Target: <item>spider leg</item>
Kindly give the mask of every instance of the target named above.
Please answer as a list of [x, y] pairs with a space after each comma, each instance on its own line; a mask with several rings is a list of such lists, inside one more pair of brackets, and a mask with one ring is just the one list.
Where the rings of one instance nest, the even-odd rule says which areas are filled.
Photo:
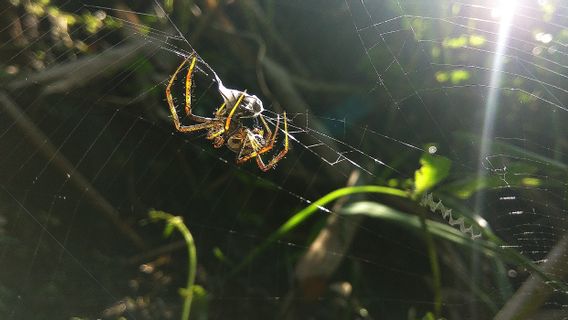
[[236, 102], [229, 114], [226, 120], [225, 126], [225, 130], [229, 130], [231, 120], [236, 110], [239, 105], [243, 100], [245, 96], [246, 92], [246, 89], [239, 97]]
[[274, 135], [272, 136], [271, 143], [266, 147], [264, 151], [263, 150], [259, 151], [256, 158], [257, 164], [261, 170], [265, 172], [269, 170], [275, 166], [287, 153], [289, 149], [288, 131], [287, 124], [286, 114], [284, 111], [283, 115], [284, 121], [284, 132], [285, 136], [284, 147], [279, 153], [272, 158], [268, 164], [264, 163], [260, 155], [272, 149], [279, 127], [279, 118], [278, 118], [276, 127]]
[[223, 102], [221, 106], [216, 110], [215, 114], [215, 118], [220, 118], [223, 114], [223, 112], [226, 106], [226, 102]]
[[[270, 128], [263, 115], [261, 114], [259, 114], [259, 118], [260, 118], [263, 125], [265, 129], [265, 139], [268, 140], [272, 136], [272, 132]], [[276, 128], [278, 128], [279, 124], [279, 119], [280, 121], [279, 115], [278, 115]], [[276, 132], [273, 137], [275, 141], [276, 134]], [[277, 129], [276, 130], [277, 132]]]
[[[224, 133], [229, 130], [230, 122], [237, 108], [242, 101], [244, 97], [244, 93], [243, 93], [236, 102], [229, 114], [226, 121], [225, 126], [220, 129], [216, 132], [208, 135], [207, 139], [214, 139], [220, 136]], [[216, 113], [216, 117], [221, 114], [223, 108], [225, 107], [226, 103], [223, 103], [219, 109]]]
[[248, 146], [253, 149], [250, 153], [246, 154], [245, 155], [244, 150], [247, 145], [247, 144], [243, 143], [243, 145], [237, 157], [236, 162], [238, 164], [242, 164], [257, 156], [260, 149], [257, 142], [254, 139], [254, 138], [249, 135], [247, 135]]
[[[289, 149], [288, 132], [287, 125], [286, 112], [283, 113], [284, 122], [285, 140], [284, 145], [284, 149], [280, 151], [277, 155], [272, 158], [268, 164], [265, 164], [261, 157], [261, 155], [269, 151], [273, 148], [279, 128], [280, 121], [280, 117], [278, 116], [274, 134], [273, 133], [269, 139], [266, 139], [270, 141], [265, 146], [245, 156], [237, 158], [237, 164], [241, 164], [251, 159], [256, 157], [257, 165], [261, 170], [266, 172], [272, 168], [285, 156]], [[255, 140], [253, 144], [253, 138], [249, 137], [248, 139], [253, 147], [257, 144]], [[261, 121], [266, 122], [261, 116]]]
[[214, 148], [221, 148], [225, 143], [225, 139], [221, 136], [216, 136], [218, 137], [210, 138], [209, 137], [207, 138], [213, 140], [213, 142], [212, 143]]
[[[218, 125], [218, 122], [214, 121], [211, 119], [204, 118], [200, 120], [195, 120], [202, 122], [197, 124], [187, 126], [180, 123], [179, 117], [174, 104], [173, 99], [171, 92], [171, 88], [178, 74], [183, 67], [189, 60], [189, 58], [181, 63], [176, 70], [170, 79], [166, 87], [166, 96], [169, 108], [176, 130], [180, 132], [190, 132], [210, 128]], [[193, 66], [195, 62], [195, 55], [192, 60]], [[187, 94], [186, 99], [187, 101]]]
[[[213, 119], [201, 116], [193, 114], [191, 108], [191, 92], [193, 81], [193, 73], [197, 60], [197, 56], [193, 54], [191, 60], [190, 65], [187, 70], [185, 84], [185, 105], [184, 107], [186, 115], [191, 119], [197, 122], [205, 122]], [[186, 61], [190, 59], [188, 58]]]
[[225, 132], [224, 128], [221, 123], [217, 122], [218, 126], [216, 131], [210, 130], [205, 138], [212, 141], [214, 148], [219, 148], [223, 146], [225, 142], [225, 140], [222, 134]]
[[[254, 138], [249, 135], [248, 134], [247, 139], [250, 145], [253, 150], [254, 151], [244, 156], [239, 156], [237, 159], [237, 164], [241, 164], [268, 151], [272, 149], [276, 138], [276, 133], [270, 137], [266, 136], [266, 141], [269, 141], [265, 146], [261, 146]], [[276, 128], [276, 131], [278, 131], [280, 120], [278, 116]]]

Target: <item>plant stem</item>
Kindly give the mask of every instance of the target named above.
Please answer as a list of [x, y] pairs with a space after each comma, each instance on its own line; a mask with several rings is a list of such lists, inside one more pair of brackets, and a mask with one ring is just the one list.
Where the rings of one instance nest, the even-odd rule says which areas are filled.
[[421, 211], [419, 215], [422, 228], [424, 231], [424, 235], [426, 243], [433, 281], [434, 307], [434, 313], [436, 318], [439, 318], [441, 314], [442, 299], [441, 292], [441, 276], [437, 252], [433, 239], [432, 235], [428, 229], [424, 212]]
[[187, 246], [188, 260], [188, 275], [186, 288], [180, 290], [184, 298], [184, 302], [181, 320], [188, 320], [190, 315], [193, 296], [193, 288], [195, 280], [197, 262], [197, 255], [194, 240], [189, 230], [183, 222], [182, 217], [172, 215], [166, 212], [153, 210], [148, 213], [152, 220], [166, 220], [166, 227], [165, 232], [167, 237], [171, 231], [171, 227], [176, 228], [183, 236]]

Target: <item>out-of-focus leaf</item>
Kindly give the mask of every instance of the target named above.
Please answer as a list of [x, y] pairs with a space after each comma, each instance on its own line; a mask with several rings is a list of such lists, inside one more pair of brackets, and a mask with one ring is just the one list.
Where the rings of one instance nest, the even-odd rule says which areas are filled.
[[445, 157], [435, 156], [428, 154], [424, 154], [420, 160], [421, 167], [415, 173], [415, 194], [420, 195], [433, 187], [446, 177], [449, 173], [451, 165], [451, 161]]
[[433, 313], [429, 312], [421, 319], [424, 320], [436, 320], [436, 319]]

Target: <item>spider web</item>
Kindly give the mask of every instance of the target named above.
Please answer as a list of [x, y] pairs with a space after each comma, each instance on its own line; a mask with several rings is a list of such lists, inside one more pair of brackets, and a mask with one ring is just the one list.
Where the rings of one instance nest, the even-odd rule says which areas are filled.
[[[499, 247], [516, 251], [528, 260], [500, 263], [458, 246], [440, 252], [443, 284], [443, 316], [452, 319], [506, 318], [514, 304], [539, 299], [546, 301], [538, 311], [541, 317], [565, 319], [567, 301], [562, 279], [566, 273], [566, 158], [563, 121], [566, 116], [566, 6], [554, 1], [517, 2], [514, 10], [501, 1], [345, 1], [322, 4], [250, 2], [246, 5], [229, 4], [218, 24], [203, 32], [198, 23], [186, 31], [181, 10], [199, 21], [207, 20], [206, 4], [178, 5], [170, 16], [155, 2], [133, 8], [96, 3], [78, 4], [62, 0], [56, 7], [83, 19], [84, 27], [66, 25], [59, 14], [35, 3], [1, 7], [3, 74], [0, 102], [1, 197], [0, 268], [5, 271], [0, 281], [0, 314], [9, 319], [34, 318], [40, 309], [47, 317], [178, 318], [181, 302], [176, 290], [184, 282], [183, 243], [161, 240], [160, 226], [146, 223], [149, 207], [183, 216], [197, 243], [200, 268], [197, 280], [210, 294], [201, 307], [213, 318], [273, 318], [277, 314], [290, 317], [290, 305], [296, 305], [296, 315], [335, 319], [337, 309], [347, 313], [346, 318], [417, 317], [434, 310], [428, 261], [423, 237], [373, 218], [361, 223], [342, 216], [338, 218], [358, 234], [349, 249], [325, 248], [325, 253], [343, 261], [314, 308], [309, 299], [296, 293], [295, 262], [312, 247], [320, 226], [341, 208], [330, 205], [320, 206], [315, 218], [276, 243], [238, 275], [230, 277], [234, 266], [292, 215], [360, 173], [357, 184], [380, 184], [409, 189], [421, 156], [429, 151], [450, 159], [453, 170], [448, 183], [435, 190], [434, 197], [456, 211], [469, 212], [503, 240]], [[273, 171], [262, 173], [253, 163], [235, 166], [233, 152], [213, 148], [203, 134], [183, 135], [174, 131], [163, 92], [174, 68], [192, 53], [201, 54], [194, 96], [196, 112], [209, 116], [220, 103], [213, 71], [229, 86], [263, 96], [268, 120], [274, 126], [277, 115], [286, 109], [292, 149]], [[258, 34], [245, 33], [246, 20], [234, 8], [272, 18], [274, 25], [262, 25]], [[184, 81], [175, 81], [174, 100], [182, 111]], [[229, 59], [241, 50], [256, 58], [243, 65]], [[446, 223], [434, 208], [427, 218]], [[531, 262], [547, 277], [543, 286], [539, 274], [526, 263]], [[404, 206], [394, 200], [380, 199], [404, 212]], [[271, 6], [281, 14], [267, 12]]]

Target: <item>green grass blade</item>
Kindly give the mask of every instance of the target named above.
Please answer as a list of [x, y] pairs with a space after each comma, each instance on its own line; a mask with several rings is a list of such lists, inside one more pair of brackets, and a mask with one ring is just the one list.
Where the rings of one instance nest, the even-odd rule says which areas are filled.
[[250, 252], [242, 261], [241, 263], [234, 268], [230, 274], [233, 275], [240, 271], [261, 253], [267, 249], [270, 245], [298, 227], [316, 212], [323, 209], [325, 205], [326, 205], [333, 201], [346, 196], [359, 193], [371, 193], [391, 195], [408, 198], [409, 194], [403, 190], [381, 186], [368, 185], [366, 186], [357, 186], [341, 188], [330, 193], [319, 199], [294, 215], [274, 232], [261, 244]]

